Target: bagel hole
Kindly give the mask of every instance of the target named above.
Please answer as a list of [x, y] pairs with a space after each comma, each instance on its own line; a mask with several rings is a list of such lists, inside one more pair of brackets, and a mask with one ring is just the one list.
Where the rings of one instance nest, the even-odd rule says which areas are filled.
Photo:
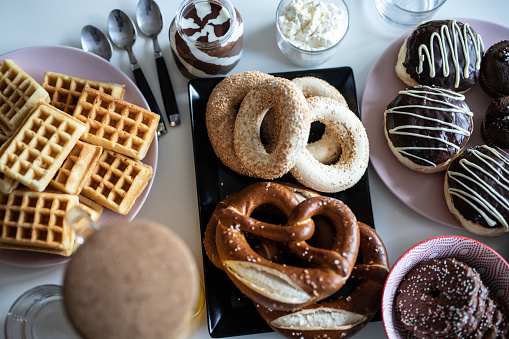
[[313, 121], [311, 125], [310, 132], [308, 140], [308, 144], [309, 143], [315, 142], [321, 139], [324, 133], [325, 129], [325, 125], [319, 121]]

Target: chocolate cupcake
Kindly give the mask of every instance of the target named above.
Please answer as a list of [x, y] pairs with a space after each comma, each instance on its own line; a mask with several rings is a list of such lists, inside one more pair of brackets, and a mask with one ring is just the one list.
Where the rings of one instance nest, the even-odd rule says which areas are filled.
[[423, 85], [436, 86], [453, 90], [459, 92], [466, 92], [478, 81], [483, 51], [482, 39], [468, 23], [464, 23], [454, 20], [441, 20], [425, 22], [416, 27], [402, 45], [398, 55], [396, 70], [398, 77], [409, 86]]
[[384, 130], [390, 149], [401, 163], [411, 169], [423, 173], [433, 173], [445, 170], [449, 163], [462, 151], [469, 139], [473, 129], [472, 113], [464, 100], [464, 95], [446, 89], [426, 86], [417, 86], [401, 91], [398, 95], [387, 107], [384, 116]]
[[509, 95], [509, 40], [504, 40], [493, 45], [487, 50], [483, 58], [482, 62], [480, 75], [481, 77], [481, 86], [487, 94], [495, 98], [501, 97]]
[[447, 204], [449, 209], [464, 228], [473, 233], [478, 235], [495, 237], [505, 234], [509, 231], [509, 190], [507, 189], [509, 181], [509, 154], [500, 148], [484, 145], [480, 145], [468, 149], [461, 153], [449, 166], [446, 173], [444, 184], [444, 192]]
[[509, 96], [502, 97], [491, 102], [486, 111], [481, 126], [481, 135], [486, 144], [493, 146], [497, 146], [502, 148], [509, 149]]

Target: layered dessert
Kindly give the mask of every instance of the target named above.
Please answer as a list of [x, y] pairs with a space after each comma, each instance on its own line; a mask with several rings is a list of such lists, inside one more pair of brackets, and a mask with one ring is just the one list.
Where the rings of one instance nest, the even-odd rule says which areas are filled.
[[169, 37], [174, 59], [181, 73], [188, 78], [201, 78], [216, 75], [226, 74], [233, 69], [240, 59], [242, 52], [243, 30], [243, 22], [239, 13], [228, 0], [191, 1], [185, 0], [179, 7], [177, 14], [170, 27]]

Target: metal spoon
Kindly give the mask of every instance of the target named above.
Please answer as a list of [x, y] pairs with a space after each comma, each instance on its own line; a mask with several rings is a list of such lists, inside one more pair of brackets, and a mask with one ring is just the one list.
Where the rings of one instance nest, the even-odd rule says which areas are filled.
[[173, 88], [162, 52], [157, 40], [157, 36], [161, 32], [163, 25], [162, 15], [158, 6], [153, 0], [140, 0], [137, 6], [136, 15], [138, 26], [141, 33], [153, 40], [154, 53], [159, 81], [165, 109], [170, 126], [176, 126], [180, 124], [180, 117]]
[[131, 65], [132, 70], [138, 87], [145, 97], [152, 111], [160, 115], [160, 120], [158, 128], [158, 135], [166, 134], [167, 131], [163, 117], [147, 81], [142, 71], [132, 50], [132, 46], [134, 45], [136, 38], [136, 31], [133, 23], [129, 17], [125, 13], [118, 9], [115, 9], [110, 12], [108, 19], [108, 30], [112, 43], [119, 48], [127, 51]]
[[91, 25], [87, 25], [82, 28], [81, 35], [81, 42], [83, 50], [97, 55], [103, 58], [108, 61], [110, 61], [112, 54], [112, 50], [111, 45], [109, 41], [102, 31]]

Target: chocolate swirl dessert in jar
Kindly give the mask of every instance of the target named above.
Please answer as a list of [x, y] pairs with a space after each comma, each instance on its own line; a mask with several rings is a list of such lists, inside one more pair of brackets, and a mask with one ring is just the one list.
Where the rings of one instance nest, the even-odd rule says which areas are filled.
[[179, 7], [176, 16], [170, 26], [169, 36], [173, 57], [181, 73], [188, 78], [202, 78], [217, 75], [226, 74], [233, 69], [240, 59], [242, 52], [243, 30], [243, 22], [239, 13], [233, 6], [229, 0], [184, 0]]

